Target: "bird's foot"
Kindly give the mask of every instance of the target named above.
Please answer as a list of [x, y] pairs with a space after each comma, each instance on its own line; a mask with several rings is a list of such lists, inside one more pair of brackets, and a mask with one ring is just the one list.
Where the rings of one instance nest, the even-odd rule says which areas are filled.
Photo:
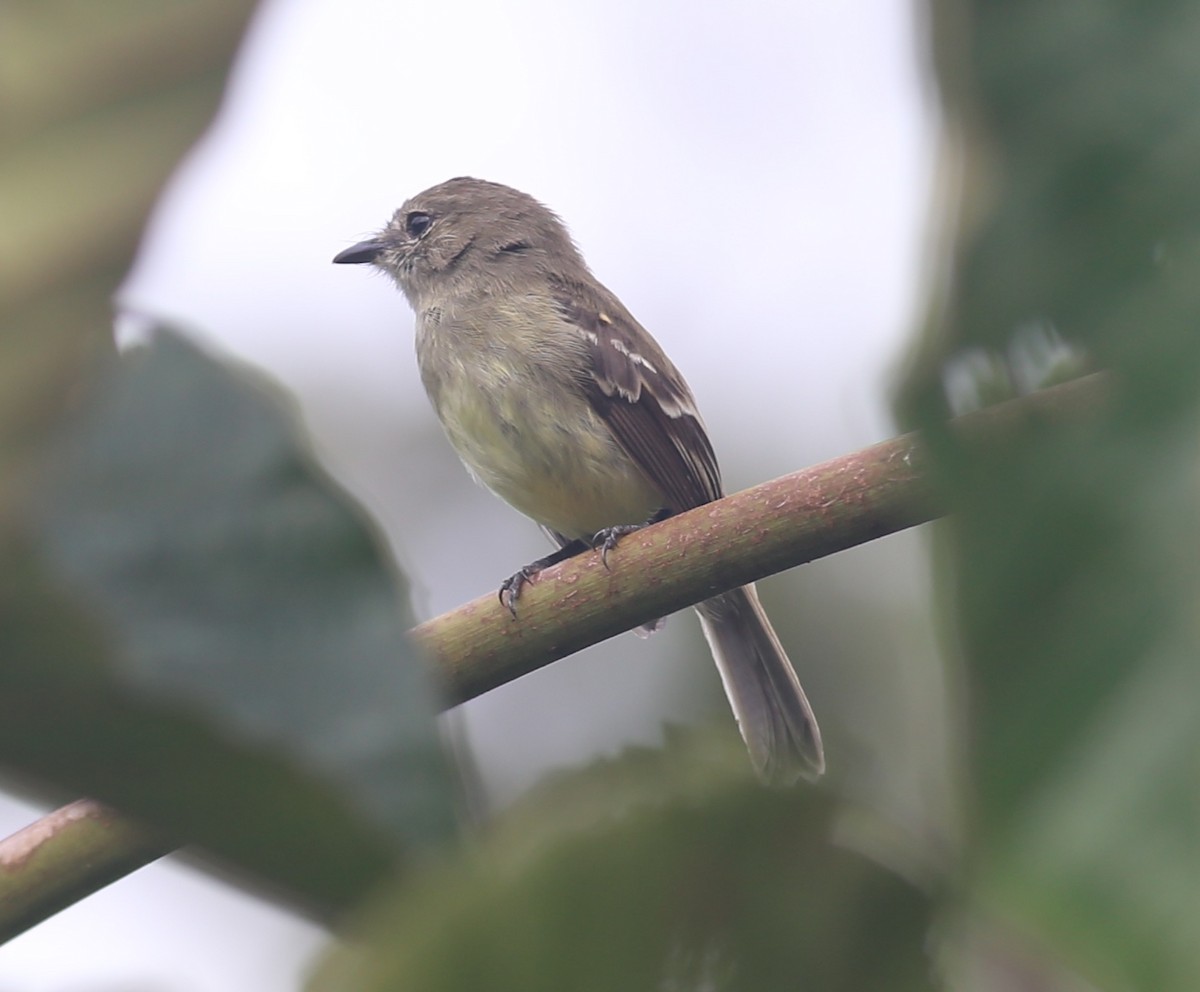
[[608, 555], [617, 545], [621, 538], [643, 528], [646, 524], [634, 524], [632, 525], [618, 525], [602, 529], [592, 536], [590, 542], [591, 548], [600, 550], [602, 562], [605, 568], [609, 569]]
[[499, 602], [516, 618], [517, 614], [516, 605], [524, 586], [532, 582], [540, 572], [571, 557], [587, 549], [587, 545], [580, 541], [573, 541], [566, 544], [553, 553], [528, 564], [506, 579], [501, 583], [498, 594]]
[[608, 570], [608, 553], [614, 549], [622, 537], [664, 520], [672, 514], [665, 508], [657, 511], [642, 523], [617, 525], [602, 529], [594, 534], [590, 541], [590, 546], [594, 549], [600, 549], [603, 566]]

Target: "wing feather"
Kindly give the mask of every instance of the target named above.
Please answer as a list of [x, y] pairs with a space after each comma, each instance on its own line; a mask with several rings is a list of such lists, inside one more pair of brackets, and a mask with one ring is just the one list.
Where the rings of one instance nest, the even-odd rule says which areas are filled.
[[597, 414], [607, 423], [617, 440], [662, 492], [666, 509], [676, 513], [718, 499], [722, 494], [719, 465], [686, 382], [650, 335], [641, 327], [615, 297], [584, 283], [556, 280], [554, 286], [556, 303], [563, 317], [577, 329], [583, 339], [591, 365], [583, 387]]

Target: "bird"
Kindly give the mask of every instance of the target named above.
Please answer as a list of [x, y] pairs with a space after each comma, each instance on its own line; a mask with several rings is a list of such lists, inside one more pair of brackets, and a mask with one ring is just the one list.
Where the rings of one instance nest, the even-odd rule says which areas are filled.
[[[416, 352], [422, 382], [452, 446], [474, 478], [542, 527], [559, 550], [523, 568], [501, 585], [499, 598], [515, 613], [522, 586], [548, 565], [587, 548], [599, 547], [604, 555], [630, 530], [723, 497], [718, 461], [688, 384], [657, 342], [592, 273], [560, 217], [532, 196], [504, 184], [457, 176], [405, 200], [379, 233], [336, 254], [335, 264], [369, 264], [392, 278], [416, 314]], [[754, 769], [767, 782], [784, 785], [821, 776], [826, 764], [817, 720], [794, 669], [751, 584], [706, 599], [695, 607]]]

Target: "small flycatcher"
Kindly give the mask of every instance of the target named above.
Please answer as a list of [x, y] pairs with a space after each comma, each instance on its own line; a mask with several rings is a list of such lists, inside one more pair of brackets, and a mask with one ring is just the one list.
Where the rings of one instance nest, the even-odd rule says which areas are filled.
[[[687, 384], [653, 338], [591, 273], [560, 219], [532, 197], [501, 184], [456, 177], [404, 202], [381, 234], [338, 253], [334, 263], [369, 263], [393, 277], [416, 313], [416, 347], [422, 381], [452, 444], [475, 478], [542, 526], [558, 544], [561, 552], [520, 571], [503, 589], [511, 608], [523, 582], [542, 565], [599, 542], [610, 548], [617, 534], [722, 497], [717, 461]], [[821, 737], [811, 707], [751, 584], [700, 603], [696, 608], [754, 767], [769, 781], [786, 782], [823, 772]]]

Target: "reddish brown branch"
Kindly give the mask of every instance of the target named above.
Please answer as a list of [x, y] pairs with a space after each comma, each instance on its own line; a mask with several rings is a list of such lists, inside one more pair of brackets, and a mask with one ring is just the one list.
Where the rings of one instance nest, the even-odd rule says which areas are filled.
[[[465, 701], [592, 644], [695, 603], [711, 595], [933, 519], [946, 511], [930, 479], [917, 435], [905, 435], [762, 484], [622, 538], [605, 568], [598, 553], [584, 554], [544, 571], [522, 593], [518, 620], [513, 618], [492, 593], [418, 626], [412, 632], [440, 672], [450, 704]], [[1031, 418], [1058, 418], [1093, 406], [1104, 391], [1102, 376], [1093, 375], [955, 419], [950, 427], [966, 443], [986, 443], [1016, 429]]]

